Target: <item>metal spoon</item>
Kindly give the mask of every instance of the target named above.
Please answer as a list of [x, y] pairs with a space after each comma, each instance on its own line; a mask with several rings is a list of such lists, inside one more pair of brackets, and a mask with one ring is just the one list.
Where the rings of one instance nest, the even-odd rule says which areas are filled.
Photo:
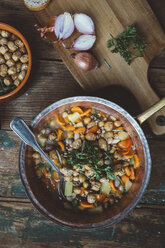
[[12, 120], [10, 124], [10, 128], [18, 135], [20, 139], [28, 145], [32, 147], [48, 162], [52, 169], [56, 171], [57, 172], [60, 179], [60, 184], [58, 187], [58, 191], [61, 197], [65, 198], [64, 193], [64, 189], [65, 183], [63, 175], [60, 171], [57, 165], [55, 165], [52, 161], [45, 153], [41, 148], [37, 142], [37, 141], [34, 135], [27, 125], [24, 121], [24, 120], [18, 117]]

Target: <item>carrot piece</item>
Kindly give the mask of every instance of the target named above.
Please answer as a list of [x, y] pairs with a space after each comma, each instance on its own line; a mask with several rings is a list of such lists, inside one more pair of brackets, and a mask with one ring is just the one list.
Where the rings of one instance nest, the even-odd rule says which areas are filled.
[[114, 184], [114, 181], [112, 180], [110, 180], [110, 185], [114, 193], [115, 191], [116, 193], [116, 188]]
[[56, 118], [57, 122], [61, 125], [65, 125], [65, 122], [60, 115], [57, 115]]
[[134, 162], [135, 160], [134, 167], [136, 168], [140, 167], [140, 162], [139, 158], [137, 154], [135, 154], [134, 157]]
[[128, 166], [124, 168], [124, 170], [127, 176], [129, 177], [131, 174], [131, 172], [129, 168], [128, 167]]
[[127, 158], [132, 158], [134, 156], [134, 152], [133, 149], [129, 149], [131, 150], [125, 151], [121, 154], [125, 155], [123, 156]]
[[60, 179], [57, 172], [55, 171], [53, 171], [53, 176], [55, 180], [59, 180]]
[[[123, 130], [125, 128], [122, 126], [115, 128], [115, 130]], [[118, 133], [120, 131], [114, 131], [114, 134]]]
[[121, 180], [122, 180], [124, 184], [129, 180], [129, 177], [125, 175], [124, 174], [121, 178]]
[[81, 197], [85, 192], [87, 190], [83, 187], [81, 187], [81, 191], [80, 193]]
[[100, 194], [96, 194], [96, 200], [98, 201], [102, 201], [106, 198], [106, 194], [104, 193]]
[[55, 165], [56, 163], [56, 166], [59, 162], [59, 160], [57, 159], [53, 160], [52, 160]]
[[96, 133], [98, 130], [98, 126], [97, 125], [93, 127], [89, 129], [88, 129], [86, 133]]
[[57, 140], [61, 140], [64, 132], [61, 130], [59, 129], [56, 131], [57, 135]]
[[67, 115], [64, 119], [64, 120], [66, 123], [70, 123], [70, 121]]
[[80, 113], [81, 117], [88, 115], [89, 115], [89, 114], [91, 111], [91, 109], [88, 109], [85, 111], [81, 114]]
[[70, 109], [72, 110], [70, 111], [74, 112], [78, 112], [79, 114], [83, 114], [83, 110], [79, 107], [74, 107]]
[[78, 123], [83, 121], [79, 118], [74, 122], [77, 123]]
[[47, 178], [48, 174], [47, 169], [45, 167], [43, 171], [45, 177]]
[[72, 125], [67, 125], [65, 128], [66, 131], [74, 131], [75, 129], [76, 128]]
[[132, 141], [129, 137], [129, 139], [124, 140], [118, 143], [118, 147], [122, 149], [130, 149], [132, 145]]
[[94, 206], [94, 204], [90, 204], [87, 202], [80, 202], [80, 206], [84, 208], [93, 208]]
[[59, 141], [58, 144], [63, 152], [64, 150], [65, 152], [65, 147], [63, 142], [61, 141]]
[[104, 113], [100, 111], [99, 114], [104, 118], [106, 118], [106, 115]]
[[74, 133], [83, 133], [87, 130], [86, 129], [85, 127], [81, 127], [76, 129], [75, 128]]
[[131, 171], [130, 179], [133, 180], [135, 179], [135, 174], [133, 166], [132, 165], [130, 169]]

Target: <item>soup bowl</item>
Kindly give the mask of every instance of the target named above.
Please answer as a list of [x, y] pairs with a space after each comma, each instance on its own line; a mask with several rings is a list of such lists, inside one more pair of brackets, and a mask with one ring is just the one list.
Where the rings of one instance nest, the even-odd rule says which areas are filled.
[[118, 222], [126, 216], [137, 204], [140, 200], [148, 184], [151, 170], [151, 159], [148, 144], [144, 134], [141, 128], [135, 119], [126, 111], [115, 103], [100, 98], [87, 96], [85, 97], [77, 97], [67, 98], [54, 103], [45, 109], [32, 121], [31, 126], [34, 132], [40, 131], [44, 125], [56, 115], [71, 107], [79, 106], [87, 108], [94, 108], [107, 114], [108, 115], [112, 115], [119, 119], [122, 124], [131, 137], [136, 148], [140, 161], [140, 166], [136, 173], [136, 178], [130, 189], [122, 198], [122, 199], [110, 207], [106, 209], [101, 213], [89, 213], [81, 211], [75, 212], [72, 210], [64, 208], [63, 202], [59, 198], [56, 193], [48, 189], [44, 183], [38, 178], [35, 172], [34, 163], [32, 159], [32, 149], [24, 143], [21, 144], [19, 165], [21, 178], [27, 194], [31, 201], [38, 210], [47, 217], [58, 224], [78, 230], [82, 229], [86, 229], [90, 230], [104, 228]]

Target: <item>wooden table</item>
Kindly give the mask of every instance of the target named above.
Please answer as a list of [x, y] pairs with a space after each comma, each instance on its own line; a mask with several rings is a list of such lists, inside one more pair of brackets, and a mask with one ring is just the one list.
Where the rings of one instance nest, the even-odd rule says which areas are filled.
[[[119, 223], [103, 231], [87, 232], [76, 232], [61, 228], [50, 221], [40, 214], [32, 205], [26, 195], [19, 176], [18, 164], [20, 141], [9, 128], [9, 124], [13, 117], [20, 116], [29, 124], [32, 119], [44, 108], [55, 101], [66, 97], [78, 95], [87, 95], [89, 92], [84, 92], [76, 82], [60, 59], [56, 52], [48, 42], [41, 40], [38, 33], [34, 30], [34, 25], [37, 21], [32, 12], [26, 9], [22, 0], [13, 1], [11, 0], [2, 0], [0, 4], [1, 21], [16, 27], [23, 33], [29, 42], [32, 49], [33, 61], [33, 67], [32, 74], [28, 82], [27, 86], [19, 97], [11, 102], [0, 105], [0, 121], [1, 125], [0, 136], [0, 248], [20, 248], [56, 247], [60, 248], [71, 247], [95, 248], [118, 247], [164, 247], [165, 229], [165, 144], [164, 137], [154, 137], [151, 133], [147, 125], [143, 126], [146, 135], [150, 146], [153, 165], [152, 166], [152, 174], [148, 188], [139, 205], [123, 220]], [[139, 106], [133, 96], [126, 90], [119, 87], [112, 87], [91, 94], [106, 98], [118, 103], [134, 115], [140, 112]], [[152, 63], [149, 70], [149, 78], [150, 82], [157, 90], [160, 96], [165, 95], [165, 52], [162, 52]], [[165, 30], [165, 4], [164, 0], [147, 0]], [[125, 100], [129, 98], [129, 102]]]

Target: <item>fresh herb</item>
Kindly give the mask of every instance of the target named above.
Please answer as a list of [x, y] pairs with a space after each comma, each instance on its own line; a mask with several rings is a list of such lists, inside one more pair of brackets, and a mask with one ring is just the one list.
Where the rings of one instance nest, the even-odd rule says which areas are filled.
[[104, 62], [108, 69], [111, 69], [111, 67], [105, 58], [104, 57]]
[[142, 56], [141, 52], [145, 50], [147, 45], [144, 41], [144, 38], [138, 34], [136, 29], [134, 25], [133, 24], [131, 25], [126, 27], [125, 31], [121, 32], [117, 38], [114, 38], [111, 34], [112, 39], [107, 41], [107, 47], [110, 48], [114, 46], [114, 48], [110, 51], [113, 53], [119, 53], [129, 65], [130, 65], [133, 60], [138, 57], [142, 57]]
[[81, 151], [81, 153], [83, 153], [85, 148], [86, 142], [86, 140], [83, 140]]
[[102, 121], [103, 118], [102, 117], [97, 115], [98, 114], [92, 114], [94, 120]]
[[95, 175], [97, 180], [98, 180], [105, 176], [110, 179], [113, 180], [115, 179], [115, 177], [113, 173], [113, 171], [111, 167], [112, 166], [104, 166], [92, 165], [94, 166], [89, 166], [95, 171], [94, 174]]
[[117, 178], [124, 186], [124, 183], [118, 175]]
[[45, 164], [41, 164], [39, 167], [40, 170], [43, 171], [45, 167]]
[[56, 152], [56, 153], [58, 157], [59, 161], [61, 165], [63, 164], [62, 161], [62, 159], [59, 152], [58, 151], [57, 149]]
[[51, 167], [51, 177], [52, 181], [54, 178], [53, 171], [54, 171]]
[[72, 202], [73, 207], [77, 206], [78, 204], [78, 200], [76, 199], [75, 198]]
[[113, 129], [112, 132], [119, 131], [124, 131], [121, 129]]

